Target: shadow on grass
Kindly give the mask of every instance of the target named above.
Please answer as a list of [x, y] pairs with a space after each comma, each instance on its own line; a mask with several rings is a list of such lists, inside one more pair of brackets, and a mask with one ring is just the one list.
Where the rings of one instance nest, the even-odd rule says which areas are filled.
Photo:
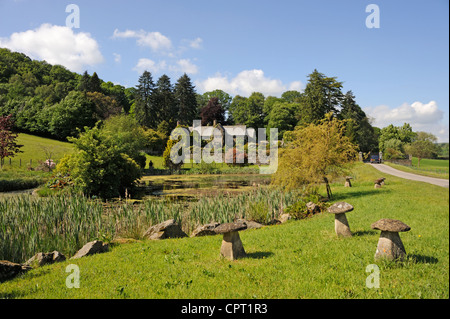
[[247, 253], [247, 258], [257, 259], [261, 259], [270, 257], [274, 255], [274, 253], [270, 252], [253, 252], [251, 253]]
[[359, 236], [374, 235], [378, 234], [378, 232], [373, 230], [365, 230], [363, 231], [358, 231], [352, 232], [353, 236]]
[[412, 255], [408, 255], [408, 261], [409, 261], [413, 263], [434, 264], [438, 263], [438, 259], [434, 257], [415, 254], [410, 254]]
[[350, 198], [357, 197], [363, 197], [367, 196], [378, 195], [382, 193], [389, 193], [392, 191], [389, 189], [384, 188], [386, 189], [381, 189], [381, 191], [378, 189], [359, 191], [347, 192], [343, 193], [333, 194], [332, 200], [334, 201], [338, 201]]

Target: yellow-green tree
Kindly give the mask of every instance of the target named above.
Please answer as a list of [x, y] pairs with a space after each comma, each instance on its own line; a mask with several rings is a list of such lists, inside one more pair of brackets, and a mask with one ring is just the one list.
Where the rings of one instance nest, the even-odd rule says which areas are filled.
[[280, 151], [280, 155], [277, 172], [272, 177], [272, 183], [276, 185], [280, 185], [288, 189], [292, 189], [306, 186], [311, 190], [316, 190], [319, 184], [325, 182], [327, 186], [328, 197], [332, 197], [327, 180], [344, 175], [350, 166], [357, 158], [357, 146], [351, 142], [349, 138], [344, 135], [345, 129], [345, 121], [339, 120], [333, 117], [332, 113], [328, 113], [317, 125], [313, 124], [303, 127], [296, 127], [293, 131], [285, 133], [285, 145]]

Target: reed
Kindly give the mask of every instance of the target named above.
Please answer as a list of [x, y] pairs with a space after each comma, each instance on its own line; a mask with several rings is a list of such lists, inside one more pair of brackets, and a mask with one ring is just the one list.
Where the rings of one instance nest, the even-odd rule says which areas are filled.
[[[0, 198], [0, 259], [8, 260], [16, 262], [23, 262], [38, 252], [44, 252], [58, 250], [67, 256], [71, 256], [86, 243], [96, 239], [109, 241], [118, 237], [124, 237], [140, 239], [144, 231], [150, 226], [170, 219], [174, 219], [181, 224], [184, 231], [189, 234], [196, 226], [214, 221], [219, 223], [230, 222], [238, 218], [255, 219], [255, 212], [251, 203], [260, 203], [259, 207], [263, 207], [261, 222], [268, 222], [282, 213], [283, 209], [296, 201], [299, 195], [294, 192], [282, 192], [276, 189], [266, 188], [260, 188], [250, 192], [244, 192], [237, 195], [222, 193], [214, 197], [204, 197], [195, 202], [190, 203], [165, 199], [160, 200], [148, 199], [138, 204], [132, 204], [130, 200], [123, 200], [107, 203], [87, 198], [78, 194], [67, 196], [53, 196], [45, 198], [38, 198], [31, 196], [23, 195]], [[258, 211], [259, 217], [262, 211]]]

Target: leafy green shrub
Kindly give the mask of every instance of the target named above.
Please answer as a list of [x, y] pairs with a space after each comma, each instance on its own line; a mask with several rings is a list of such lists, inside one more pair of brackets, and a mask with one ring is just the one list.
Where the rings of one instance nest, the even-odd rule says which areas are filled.
[[[285, 209], [285, 213], [289, 213], [294, 219], [304, 219], [312, 216], [325, 210], [328, 206], [327, 202], [322, 202], [320, 195], [316, 194], [310, 194], [303, 197], [295, 203], [289, 206]], [[306, 204], [310, 202], [315, 203], [315, 209], [308, 208]]]
[[171, 170], [179, 170], [183, 164], [183, 160], [179, 163], [174, 163], [171, 158], [171, 153], [172, 147], [176, 145], [178, 141], [170, 139], [169, 139], [166, 146], [165, 150], [163, 154], [163, 166], [170, 169]]
[[214, 174], [218, 173], [218, 170], [215, 163], [207, 163], [202, 160], [199, 166], [190, 170], [194, 171], [194, 174]]
[[34, 188], [40, 185], [44, 182], [44, 179], [40, 177], [29, 177], [27, 178], [23, 177], [25, 178], [4, 179], [0, 179], [0, 192], [5, 192], [12, 191], [29, 189]]
[[125, 189], [129, 190], [135, 186], [135, 181], [142, 176], [142, 170], [136, 161], [131, 156], [137, 157], [139, 154], [137, 147], [138, 143], [128, 144], [129, 137], [124, 135], [123, 131], [116, 131], [102, 130], [97, 125], [91, 129], [86, 128], [85, 132], [80, 134], [80, 138], [70, 138], [75, 147], [75, 152], [67, 155], [61, 160], [57, 167], [57, 171], [63, 175], [70, 175], [75, 187], [80, 188], [85, 195], [97, 195], [103, 198], [110, 198], [125, 194]]

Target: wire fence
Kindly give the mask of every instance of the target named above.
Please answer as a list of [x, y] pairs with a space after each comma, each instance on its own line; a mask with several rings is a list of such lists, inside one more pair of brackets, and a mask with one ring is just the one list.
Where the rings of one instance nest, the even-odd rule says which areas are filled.
[[44, 159], [30, 159], [14, 158], [8, 157], [10, 158], [5, 158], [3, 162], [3, 167], [25, 168], [29, 170], [34, 170], [38, 168], [38, 169], [44, 167], [50, 167], [52, 168], [56, 165], [57, 161]]

